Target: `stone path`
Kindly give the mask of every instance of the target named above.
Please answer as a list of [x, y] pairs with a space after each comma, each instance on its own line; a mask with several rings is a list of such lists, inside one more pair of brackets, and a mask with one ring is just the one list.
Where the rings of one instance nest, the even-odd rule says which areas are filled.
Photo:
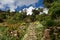
[[25, 37], [21, 40], [37, 40], [37, 39], [35, 31], [35, 24], [31, 23], [30, 22], [29, 28], [28, 26], [27, 33], [23, 36]]

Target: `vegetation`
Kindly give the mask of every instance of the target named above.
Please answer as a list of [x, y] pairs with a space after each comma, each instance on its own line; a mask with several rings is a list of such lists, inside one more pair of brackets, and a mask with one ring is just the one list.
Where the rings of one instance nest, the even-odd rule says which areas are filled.
[[31, 11], [33, 12], [32, 15], [25, 15], [28, 13], [21, 11], [23, 12], [18, 13], [20, 12], [10, 12], [10, 10], [5, 11], [1, 11], [0, 9], [0, 40], [27, 40], [31, 39], [34, 40], [49, 40], [47, 39], [52, 40], [60, 40], [60, 2], [56, 0], [44, 0], [44, 4], [46, 8], [47, 7], [49, 9], [48, 14], [42, 13], [44, 14], [40, 14], [40, 12], [44, 12], [42, 11], [43, 9], [38, 8], [38, 10], [35, 9]]

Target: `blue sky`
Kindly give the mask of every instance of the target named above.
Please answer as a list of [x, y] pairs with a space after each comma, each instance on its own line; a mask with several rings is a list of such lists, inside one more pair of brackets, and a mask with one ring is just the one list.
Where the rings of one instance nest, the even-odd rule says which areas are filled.
[[31, 6], [36, 7], [34, 8], [43, 7], [43, 0], [0, 0], [0, 10], [6, 10], [11, 9], [9, 10], [14, 10], [18, 11], [24, 9], [22, 8], [27, 8]]

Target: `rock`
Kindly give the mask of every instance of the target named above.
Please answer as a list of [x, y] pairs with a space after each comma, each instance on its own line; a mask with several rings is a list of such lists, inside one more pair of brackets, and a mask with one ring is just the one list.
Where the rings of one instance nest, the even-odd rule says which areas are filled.
[[50, 34], [50, 29], [45, 29], [44, 34], [41, 40], [50, 40], [50, 35], [49, 32]]

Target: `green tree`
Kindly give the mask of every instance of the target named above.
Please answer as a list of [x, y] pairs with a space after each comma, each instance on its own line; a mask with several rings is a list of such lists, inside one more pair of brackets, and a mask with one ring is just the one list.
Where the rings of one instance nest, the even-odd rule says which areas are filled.
[[57, 1], [59, 0], [44, 0], [44, 3], [45, 7], [50, 8], [51, 7], [53, 2]]
[[39, 15], [40, 11], [39, 11], [35, 9], [33, 11], [32, 9], [33, 15]]
[[30, 17], [32, 21], [36, 21], [36, 19], [40, 12], [41, 11], [35, 9], [31, 11], [33, 12], [31, 16], [32, 17]]
[[49, 10], [49, 14], [51, 17], [51, 19], [58, 19], [56, 20], [60, 19], [60, 2], [54, 2], [53, 5]]

